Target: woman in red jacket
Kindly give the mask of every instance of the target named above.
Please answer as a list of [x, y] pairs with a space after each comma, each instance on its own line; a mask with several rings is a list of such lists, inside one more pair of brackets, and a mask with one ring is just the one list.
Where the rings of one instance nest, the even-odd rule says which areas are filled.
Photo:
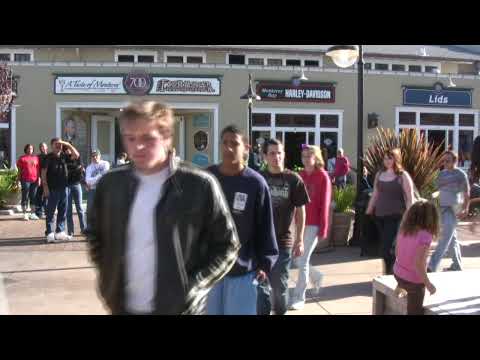
[[324, 168], [325, 164], [319, 146], [302, 145], [302, 162], [305, 169], [299, 173], [306, 186], [311, 201], [306, 206], [306, 224], [304, 236], [304, 254], [296, 260], [299, 271], [296, 287], [294, 291], [291, 308], [293, 310], [299, 310], [303, 308], [305, 303], [305, 295], [307, 287], [307, 281], [310, 276], [317, 293], [320, 289], [323, 275], [315, 269], [309, 266], [311, 256], [316, 246], [319, 239], [325, 239], [328, 233], [329, 215], [329, 210], [331, 202], [331, 182], [328, 174]]
[[[17, 162], [18, 174], [18, 180], [21, 184], [22, 196], [21, 204], [24, 216], [24, 220], [40, 220], [35, 214], [35, 197], [37, 188], [40, 182], [40, 164], [38, 156], [33, 154], [33, 145], [27, 144], [24, 148], [24, 152], [25, 154], [20, 157]], [[31, 212], [30, 217], [27, 213], [28, 202], [30, 199], [30, 204]]]

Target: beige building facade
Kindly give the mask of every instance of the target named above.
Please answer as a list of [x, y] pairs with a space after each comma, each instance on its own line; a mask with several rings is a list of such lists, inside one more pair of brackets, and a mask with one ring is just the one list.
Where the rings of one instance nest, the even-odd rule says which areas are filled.
[[[247, 101], [239, 99], [247, 90], [249, 72], [253, 75], [258, 94], [263, 98], [253, 104], [253, 142], [257, 144], [270, 137], [278, 138], [285, 142], [288, 168], [300, 164], [300, 146], [306, 143], [320, 145], [331, 159], [341, 146], [355, 165], [357, 142], [357, 72], [355, 67], [348, 69], [338, 69], [325, 54], [328, 45], [308, 46], [239, 46], [216, 45], [212, 46], [54, 47], [22, 47], [0, 48], [0, 61], [6, 61], [14, 72], [18, 96], [11, 113], [0, 121], [0, 160], [13, 164], [22, 153], [25, 144], [30, 143], [37, 149], [39, 143], [57, 136], [71, 140], [80, 151], [83, 161], [87, 163], [89, 152], [94, 148], [100, 149], [104, 159], [114, 162], [123, 149], [116, 120], [122, 110], [129, 102], [140, 98], [166, 102], [175, 108], [176, 124], [175, 147], [179, 156], [200, 166], [205, 166], [221, 161], [219, 134], [224, 126], [235, 124], [247, 132], [248, 122]], [[468, 167], [473, 140], [479, 134], [480, 84], [477, 67], [480, 56], [431, 46], [419, 50], [420, 46], [366, 46], [365, 62], [364, 129], [364, 144], [368, 147], [370, 137], [376, 133], [375, 126], [395, 129], [414, 128], [426, 135], [429, 140], [459, 152], [462, 166]], [[308, 80], [298, 81], [302, 68]]]

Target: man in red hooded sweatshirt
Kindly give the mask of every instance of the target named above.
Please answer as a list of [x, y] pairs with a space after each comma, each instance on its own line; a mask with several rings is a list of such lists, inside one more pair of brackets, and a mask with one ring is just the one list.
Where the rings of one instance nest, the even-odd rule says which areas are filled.
[[342, 148], [339, 148], [337, 152], [337, 157], [335, 163], [335, 168], [333, 176], [333, 182], [338, 188], [342, 188], [346, 187], [347, 175], [350, 169], [350, 164], [349, 159], [345, 156]]

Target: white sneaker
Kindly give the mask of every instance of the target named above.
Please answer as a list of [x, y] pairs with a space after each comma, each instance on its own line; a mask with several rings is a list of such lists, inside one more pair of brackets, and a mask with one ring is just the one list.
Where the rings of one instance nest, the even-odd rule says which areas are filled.
[[72, 237], [68, 235], [64, 232], [60, 232], [60, 233], [55, 234], [55, 239], [58, 241], [69, 241], [73, 238]]
[[30, 220], [40, 220], [38, 216], [36, 214], [32, 213], [31, 213], [29, 217]]
[[23, 219], [26, 221], [30, 220], [29, 219], [29, 217], [28, 213], [24, 213]]
[[46, 238], [48, 244], [49, 243], [54, 243], [56, 242], [55, 235], [53, 232], [49, 234], [48, 234]]
[[305, 304], [305, 302], [303, 301], [298, 301], [294, 303], [290, 306], [291, 311], [292, 310], [302, 310], [304, 308]]

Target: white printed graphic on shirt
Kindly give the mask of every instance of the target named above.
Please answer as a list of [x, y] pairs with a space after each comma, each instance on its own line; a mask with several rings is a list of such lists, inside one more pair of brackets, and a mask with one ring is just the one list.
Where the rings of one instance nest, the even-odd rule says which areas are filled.
[[248, 197], [248, 195], [244, 193], [242, 193], [236, 192], [235, 194], [233, 208], [235, 210], [243, 211], [245, 210]]

